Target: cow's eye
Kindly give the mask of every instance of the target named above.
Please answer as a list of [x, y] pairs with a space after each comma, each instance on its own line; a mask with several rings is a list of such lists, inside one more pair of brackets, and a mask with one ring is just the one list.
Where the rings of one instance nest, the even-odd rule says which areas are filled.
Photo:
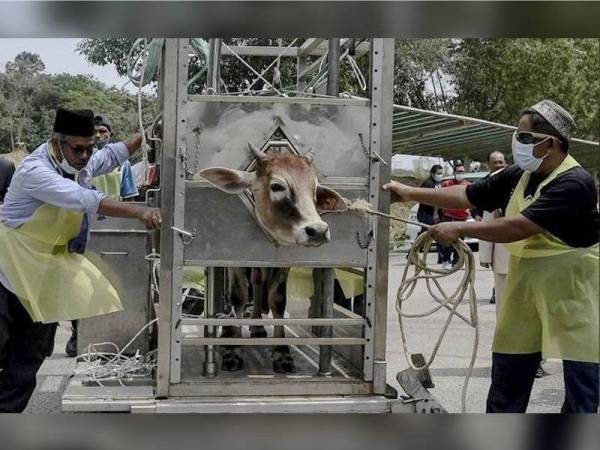
[[272, 183], [270, 186], [272, 192], [282, 192], [286, 189], [284, 185], [277, 183]]

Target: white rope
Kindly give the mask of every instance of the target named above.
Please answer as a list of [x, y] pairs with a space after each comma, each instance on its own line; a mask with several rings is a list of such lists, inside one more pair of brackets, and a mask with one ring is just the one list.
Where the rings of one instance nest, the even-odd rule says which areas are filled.
[[[121, 350], [115, 343], [109, 342], [97, 343], [88, 345], [88, 352], [77, 356], [77, 360], [83, 360], [84, 365], [75, 369], [75, 375], [86, 376], [102, 386], [102, 380], [112, 379], [116, 380], [123, 386], [122, 378], [137, 378], [150, 376], [156, 365], [156, 350], [151, 351], [142, 356], [138, 349], [133, 356], [127, 356], [123, 354], [139, 336], [149, 327], [158, 322], [158, 318], [151, 321], [142, 327]], [[97, 347], [109, 345], [115, 348], [115, 352], [101, 352], [96, 350]]]
[[[467, 245], [461, 240], [452, 245], [458, 254], [458, 261], [451, 270], [430, 268], [427, 264], [427, 257], [430, 248], [434, 241], [428, 233], [422, 233], [415, 241], [409, 252], [401, 281], [397, 293], [396, 308], [404, 354], [408, 365], [415, 370], [424, 370], [429, 368], [433, 362], [454, 316], [458, 317], [474, 329], [475, 333], [471, 359], [463, 383], [461, 391], [461, 411], [466, 413], [466, 397], [468, 386], [476, 360], [479, 342], [479, 327], [476, 298], [474, 286], [475, 276], [475, 265], [473, 253]], [[434, 345], [433, 351], [424, 366], [415, 366], [412, 360], [404, 325], [403, 319], [428, 317], [443, 308], [447, 309], [450, 313]], [[409, 300], [416, 288], [419, 280], [425, 280], [429, 293], [438, 305], [430, 310], [414, 313], [407, 313], [402, 311], [402, 304]], [[370, 214], [388, 218], [394, 220], [419, 226], [425, 229], [432, 228], [428, 225], [373, 210], [371, 205], [365, 200], [357, 200], [353, 202], [347, 201], [349, 211], [361, 214]], [[464, 270], [463, 276], [456, 290], [450, 296], [446, 293], [440, 284], [439, 280], [459, 271]], [[457, 311], [468, 291], [470, 313], [470, 317], [466, 317]], [[413, 273], [409, 275], [412, 269]]]

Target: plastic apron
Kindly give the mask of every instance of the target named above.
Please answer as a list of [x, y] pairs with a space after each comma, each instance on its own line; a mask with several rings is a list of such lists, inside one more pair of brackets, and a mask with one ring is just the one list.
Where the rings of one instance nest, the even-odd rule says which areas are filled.
[[92, 185], [99, 191], [105, 193], [110, 197], [114, 199], [121, 200], [121, 185], [122, 175], [121, 170], [122, 169], [118, 168], [107, 174], [101, 175], [92, 179]]
[[[286, 286], [286, 290], [287, 298], [296, 298], [301, 299], [310, 298], [314, 293], [314, 287], [312, 273], [313, 268], [301, 267], [293, 267], [289, 270]], [[350, 270], [336, 268], [334, 271], [334, 276], [338, 281], [346, 298], [351, 298], [360, 295], [364, 293], [364, 279], [362, 274], [357, 274]]]
[[35, 212], [29, 221], [15, 229], [0, 224], [0, 269], [8, 280], [10, 287], [20, 300], [34, 322], [43, 322], [47, 323], [91, 317], [118, 311], [123, 309], [117, 292], [100, 271], [85, 256], [67, 251], [68, 241], [79, 234], [83, 214], [64, 209], [48, 204], [43, 204]]
[[[542, 352], [542, 357], [587, 362], [599, 362], [599, 244], [586, 248], [572, 248], [548, 232], [542, 232], [527, 239], [505, 245], [510, 253], [509, 269], [492, 351], [500, 353], [519, 354]], [[542, 188], [566, 170], [580, 165], [569, 154], [560, 166], [541, 183], [533, 197], [525, 198], [525, 190], [531, 172], [524, 172], [512, 195], [506, 211], [506, 217], [517, 215], [538, 198]]]

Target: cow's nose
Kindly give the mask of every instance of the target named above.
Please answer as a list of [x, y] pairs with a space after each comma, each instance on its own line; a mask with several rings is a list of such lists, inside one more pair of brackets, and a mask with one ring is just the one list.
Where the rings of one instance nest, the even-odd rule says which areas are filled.
[[308, 237], [308, 241], [312, 243], [323, 243], [329, 241], [329, 228], [327, 223], [324, 222], [320, 223], [315, 223], [308, 225], [304, 227], [304, 231]]

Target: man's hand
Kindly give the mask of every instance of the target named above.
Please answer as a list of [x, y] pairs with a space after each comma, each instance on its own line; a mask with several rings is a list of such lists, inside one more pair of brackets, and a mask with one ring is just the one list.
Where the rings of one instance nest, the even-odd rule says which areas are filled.
[[460, 228], [463, 223], [461, 222], [445, 222], [433, 226], [429, 228], [428, 232], [433, 239], [443, 245], [449, 246], [457, 242], [459, 238], [463, 237], [460, 231]]
[[411, 187], [395, 181], [391, 181], [383, 186], [383, 190], [390, 192], [390, 199], [391, 203], [400, 202], [405, 202], [410, 201], [409, 194], [412, 189]]
[[145, 225], [148, 230], [159, 229], [161, 222], [161, 217], [159, 209], [153, 208], [148, 208], [144, 207], [139, 209], [138, 219]]

